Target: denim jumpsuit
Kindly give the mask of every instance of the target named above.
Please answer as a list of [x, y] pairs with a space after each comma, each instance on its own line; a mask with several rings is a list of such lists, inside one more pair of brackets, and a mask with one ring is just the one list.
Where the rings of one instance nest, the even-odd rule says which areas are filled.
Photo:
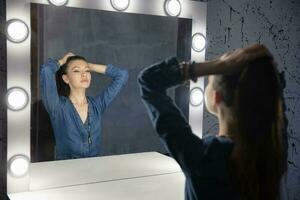
[[47, 62], [40, 67], [40, 84], [42, 101], [49, 115], [54, 132], [56, 145], [55, 150], [55, 158], [58, 160], [65, 159], [80, 158], [98, 156], [100, 155], [100, 144], [101, 126], [102, 114], [108, 106], [124, 86], [128, 78], [128, 71], [109, 64], [106, 69], [106, 75], [112, 78], [112, 82], [104, 91], [93, 97], [87, 96], [88, 106], [88, 112], [87, 123], [83, 123], [77, 111], [71, 101], [67, 98], [63, 96], [59, 96], [57, 91], [55, 75], [56, 71], [59, 69], [59, 65], [56, 60], [49, 58]]

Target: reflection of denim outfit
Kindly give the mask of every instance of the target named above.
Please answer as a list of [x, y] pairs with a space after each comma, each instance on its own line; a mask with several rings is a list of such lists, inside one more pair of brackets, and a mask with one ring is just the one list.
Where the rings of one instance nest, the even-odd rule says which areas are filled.
[[232, 190], [228, 170], [228, 161], [234, 143], [229, 139], [224, 137], [208, 136], [201, 139], [194, 135], [189, 125], [184, 118], [182, 114], [174, 104], [173, 100], [166, 94], [166, 90], [183, 82], [181, 75], [179, 66], [176, 58], [172, 58], [152, 66], [142, 71], [138, 80], [140, 85], [142, 98], [154, 127], [170, 153], [180, 165], [186, 177], [185, 194], [185, 199], [190, 200], [203, 199], [207, 200], [224, 199], [237, 199]]
[[63, 96], [58, 96], [56, 84], [55, 74], [59, 67], [58, 63], [52, 59], [48, 59], [47, 63], [41, 66], [40, 73], [40, 83], [42, 100], [45, 107], [49, 114], [55, 135], [56, 147], [56, 159], [65, 159], [89, 157], [100, 155], [100, 143], [101, 125], [102, 115], [104, 111], [120, 91], [125, 84], [128, 78], [128, 73], [126, 70], [115, 67], [111, 64], [107, 65], [106, 74], [112, 78], [112, 83], [101, 93], [93, 97], [87, 97], [88, 103], [88, 110], [90, 127], [90, 131], [86, 128], [74, 106], [69, 99]]

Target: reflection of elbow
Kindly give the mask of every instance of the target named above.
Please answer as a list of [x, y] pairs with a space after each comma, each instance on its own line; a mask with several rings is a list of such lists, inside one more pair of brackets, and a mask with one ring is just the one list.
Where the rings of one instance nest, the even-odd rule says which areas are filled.
[[112, 80], [121, 85], [125, 85], [128, 80], [129, 74], [127, 69], [121, 69], [119, 68], [117, 72], [112, 75]]
[[124, 84], [128, 81], [129, 75], [129, 74], [128, 70], [124, 69], [122, 71], [123, 76], [123, 80]]

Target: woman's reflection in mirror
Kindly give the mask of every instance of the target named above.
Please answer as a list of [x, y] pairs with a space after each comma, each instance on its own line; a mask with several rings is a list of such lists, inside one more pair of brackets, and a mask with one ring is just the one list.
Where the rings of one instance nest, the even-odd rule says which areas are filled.
[[[101, 125], [102, 117], [103, 113], [113, 100], [123, 88], [127, 81], [128, 77], [128, 71], [111, 64], [106, 65], [89, 63], [85, 58], [69, 52], [65, 54], [60, 60], [49, 58], [46, 63], [41, 66], [40, 71], [40, 84], [42, 101], [49, 115], [54, 132], [55, 140], [55, 160], [92, 157], [100, 155], [101, 149], [100, 145]], [[109, 86], [94, 96], [86, 96], [86, 90], [90, 87], [91, 81], [91, 72], [99, 73], [111, 77], [112, 80]]]

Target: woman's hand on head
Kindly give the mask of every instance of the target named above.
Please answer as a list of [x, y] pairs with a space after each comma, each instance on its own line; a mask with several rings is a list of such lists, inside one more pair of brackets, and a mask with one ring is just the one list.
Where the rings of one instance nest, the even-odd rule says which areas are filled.
[[67, 53], [60, 59], [59, 60], [60, 66], [61, 66], [66, 63], [67, 59], [71, 56], [75, 56], [76, 55], [71, 52], [69, 52]]
[[215, 59], [203, 62], [196, 63], [190, 64], [192, 63], [181, 63], [182, 73], [184, 80], [191, 79], [195, 82], [197, 77], [205, 76], [210, 75], [215, 75], [219, 74], [226, 75], [236, 74], [243, 70], [246, 65], [250, 62], [263, 57], [268, 57], [272, 60], [272, 56], [268, 50], [264, 45], [259, 44], [255, 44], [244, 48], [237, 49], [231, 52], [226, 53], [223, 55]]

